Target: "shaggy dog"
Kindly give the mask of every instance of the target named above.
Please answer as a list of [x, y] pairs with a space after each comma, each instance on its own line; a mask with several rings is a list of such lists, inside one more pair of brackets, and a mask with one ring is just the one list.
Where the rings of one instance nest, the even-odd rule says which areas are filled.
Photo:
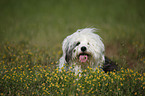
[[64, 39], [62, 47], [63, 51], [63, 55], [62, 56], [59, 60], [59, 69], [61, 72], [62, 67], [67, 70], [70, 68], [73, 68], [70, 70], [73, 70], [77, 75], [79, 71], [80, 72], [82, 71], [80, 70], [87, 68], [87, 66], [88, 66], [95, 70], [96, 68], [97, 67], [104, 70], [105, 72], [114, 70], [115, 68], [116, 70], [116, 65], [109, 59], [104, 55], [105, 49], [104, 45], [102, 41], [102, 38], [98, 35], [94, 33], [98, 29], [92, 28], [86, 28], [84, 29], [80, 29], [76, 31], [76, 32], [71, 35], [68, 36]]

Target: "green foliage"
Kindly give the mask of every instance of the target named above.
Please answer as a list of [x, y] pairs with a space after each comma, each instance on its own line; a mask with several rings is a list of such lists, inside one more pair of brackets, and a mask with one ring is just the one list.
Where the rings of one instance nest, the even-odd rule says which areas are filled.
[[112, 0], [106, 1], [108, 0], [75, 0], [71, 1], [67, 0], [43, 0], [39, 1], [31, 0], [8, 0], [10, 1], [5, 0], [1, 0], [0, 3], [1, 12], [0, 17], [0, 37], [1, 35], [0, 41], [7, 40], [11, 41], [12, 40], [16, 41], [27, 40], [40, 45], [46, 46], [48, 45], [53, 46], [56, 44], [61, 43], [64, 38], [65, 37], [70, 34], [74, 32], [78, 29], [88, 27], [93, 27], [101, 29], [98, 34], [102, 35], [101, 36], [104, 40], [104, 42], [110, 42], [118, 40], [131, 42], [135, 41], [144, 42], [145, 30], [144, 28], [145, 16], [144, 6], [145, 2], [144, 0], [134, 0], [130, 2], [130, 0], [118, 0], [116, 1]]
[[58, 63], [55, 59], [50, 57], [47, 49], [39, 48], [35, 46], [29, 45], [29, 44], [25, 42], [17, 43], [11, 43], [7, 42], [0, 45], [1, 50], [0, 53], [1, 56], [0, 61], [0, 93], [2, 96], [5, 95], [53, 95], [57, 96], [64, 95], [76, 95], [80, 96], [85, 95], [100, 95], [105, 96], [103, 95], [111, 96], [109, 95], [115, 96], [119, 96], [123, 95], [127, 96], [132, 95], [145, 95], [144, 93], [145, 87], [145, 73], [140, 73], [136, 72], [131, 69], [125, 69], [123, 68], [119, 70], [121, 71], [115, 72], [105, 73], [101, 70], [100, 69], [96, 69], [96, 71], [88, 67], [79, 74], [75, 76], [75, 73], [70, 70], [66, 71], [63, 67], [61, 73], [59, 70], [56, 66]]

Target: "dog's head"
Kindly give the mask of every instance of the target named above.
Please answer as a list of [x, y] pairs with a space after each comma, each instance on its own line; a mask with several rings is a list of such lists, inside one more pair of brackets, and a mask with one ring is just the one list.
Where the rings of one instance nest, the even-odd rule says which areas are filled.
[[62, 48], [63, 50], [63, 56], [65, 57], [65, 61], [68, 63], [75, 62], [83, 63], [90, 62], [94, 61], [92, 62], [98, 63], [103, 62], [104, 56], [104, 45], [102, 41], [101, 42], [101, 37], [99, 35], [95, 34], [96, 30], [95, 28], [84, 28], [86, 29], [82, 29], [76, 30], [78, 31], [69, 36], [64, 39]]

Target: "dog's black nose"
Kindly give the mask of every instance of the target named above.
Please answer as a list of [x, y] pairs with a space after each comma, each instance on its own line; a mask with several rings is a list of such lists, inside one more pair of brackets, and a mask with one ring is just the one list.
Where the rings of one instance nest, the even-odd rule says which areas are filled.
[[81, 51], [83, 51], [83, 52], [87, 50], [87, 49], [84, 45], [82, 48], [81, 46]]

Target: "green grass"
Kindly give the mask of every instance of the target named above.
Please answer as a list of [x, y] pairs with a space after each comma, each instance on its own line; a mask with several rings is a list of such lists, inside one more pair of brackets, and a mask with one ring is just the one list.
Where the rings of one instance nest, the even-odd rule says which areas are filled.
[[[92, 95], [100, 95], [105, 96], [103, 95], [112, 96], [117, 95], [121, 96], [123, 95], [127, 96], [134, 95], [145, 95], [144, 93], [145, 87], [145, 73], [140, 73], [129, 68], [125, 69], [123, 68], [116, 72], [105, 73], [99, 69], [96, 69], [96, 71], [88, 67], [81, 73], [80, 72], [81, 76], [77, 75], [75, 75], [75, 72], [71, 72], [70, 70], [66, 72], [63, 68], [61, 72], [59, 72], [57, 67], [56, 66], [58, 63], [55, 59], [50, 56], [49, 57], [49, 52], [45, 49], [40, 49], [35, 46], [30, 45], [24, 42], [22, 43], [23, 42], [16, 44], [7, 42], [7, 43], [1, 45], [0, 47], [3, 51], [0, 52], [1, 53], [0, 64], [0, 87], [0, 94], [3, 95], [56, 95], [68, 95], [66, 96], [75, 95]], [[57, 55], [60, 54], [58, 51]]]
[[[145, 0], [116, 0], [75, 0], [71, 1], [65, 0], [43, 0], [39, 1], [33, 0], [0, 0], [0, 7], [1, 11], [0, 18], [0, 73], [1, 71], [0, 80], [0, 91], [1, 95], [49, 95], [102, 95], [144, 95], [144, 91], [145, 85], [144, 81], [145, 65], [145, 27], [145, 13], [144, 8]], [[101, 29], [97, 33], [102, 37], [106, 48], [106, 55], [118, 63], [119, 67], [124, 67], [118, 72], [107, 74], [101, 72], [97, 73], [99, 69], [97, 69], [96, 73], [90, 72], [85, 78], [84, 74], [88, 73], [91, 69], [86, 69], [86, 73], [82, 73], [82, 77], [78, 80], [78, 76], [74, 76], [73, 72], [63, 72], [61, 73], [57, 72], [56, 65], [58, 64], [58, 60], [62, 54], [61, 48], [61, 44], [63, 40], [66, 36], [71, 34], [78, 29], [85, 28], [87, 27], [93, 27]], [[111, 80], [114, 80], [113, 85]]]
[[44, 0], [35, 2], [35, 0], [24, 0], [26, 1], [12, 0], [7, 1], [5, 0], [1, 0], [0, 2], [1, 6], [0, 23], [1, 41], [6, 40], [27, 40], [44, 46], [45, 45], [50, 45], [60, 43], [64, 37], [74, 32], [78, 29], [80, 28], [91, 27], [95, 27], [101, 29], [99, 34], [103, 37], [104, 41], [105, 42], [109, 43], [108, 42], [125, 39], [132, 42], [133, 40], [137, 40], [141, 42], [144, 42], [145, 31], [144, 27], [144, 23], [145, 19], [144, 18], [145, 14], [144, 9], [144, 0], [134, 1], [130, 2], [129, 0], [113, 1], [115, 0], [106, 1], [108, 0], [101, 1], [103, 0], [90, 0], [92, 1], [85, 0], [81, 1], [75, 0], [71, 1], [63, 0], [56, 0], [58, 1], [50, 0]]

